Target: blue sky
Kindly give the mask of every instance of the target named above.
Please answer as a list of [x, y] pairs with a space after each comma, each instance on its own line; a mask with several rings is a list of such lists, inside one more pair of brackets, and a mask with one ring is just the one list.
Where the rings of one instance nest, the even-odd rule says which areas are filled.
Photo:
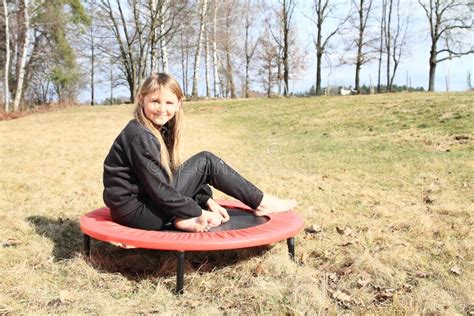
[[[412, 86], [421, 86], [427, 89], [428, 87], [430, 38], [429, 40], [429, 25], [423, 10], [415, 0], [402, 0], [401, 2], [409, 8], [412, 38], [408, 47], [410, 54], [402, 59], [393, 82], [400, 85], [406, 84], [407, 72], [411, 80]], [[445, 76], [449, 74], [449, 91], [466, 91], [468, 72], [472, 74], [472, 82], [474, 86], [474, 54], [439, 63], [437, 67], [435, 86], [436, 91], [446, 91]], [[312, 1], [303, 1], [299, 9], [295, 13], [295, 19], [300, 30], [299, 39], [301, 43], [307, 43], [303, 46], [308, 50], [309, 57], [315, 56], [314, 46], [312, 42], [313, 24], [306, 16], [312, 11]], [[322, 71], [322, 86], [327, 85], [328, 77], [331, 85], [344, 86], [354, 85], [355, 66], [350, 65], [330, 68], [326, 66]], [[315, 63], [309, 63], [307, 70], [301, 75], [301, 79], [293, 81], [290, 86], [293, 91], [306, 91], [315, 81]], [[377, 75], [378, 63], [375, 61], [362, 67], [360, 78], [362, 83], [369, 84], [370, 76], [374, 85], [377, 81]], [[474, 43], [473, 31], [465, 41], [467, 43]], [[386, 78], [383, 70], [381, 78]], [[387, 81], [383, 79], [382, 84]], [[327, 29], [331, 28], [329, 24]]]

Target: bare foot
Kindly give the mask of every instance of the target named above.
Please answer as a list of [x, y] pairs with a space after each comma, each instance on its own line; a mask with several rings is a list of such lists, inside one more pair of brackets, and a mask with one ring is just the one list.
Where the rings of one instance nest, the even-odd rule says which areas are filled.
[[176, 218], [174, 221], [174, 225], [177, 229], [185, 231], [194, 232], [204, 232], [206, 228], [207, 224], [206, 220], [202, 219], [202, 217], [196, 217], [187, 219]]
[[196, 232], [204, 232], [209, 230], [210, 228], [218, 226], [222, 223], [222, 218], [219, 214], [208, 211], [203, 210], [201, 216], [187, 219], [176, 218], [174, 221], [174, 226], [178, 229], [185, 231]]
[[255, 211], [255, 215], [262, 216], [273, 213], [289, 211], [290, 210], [297, 206], [297, 201], [294, 199], [281, 199], [275, 196], [264, 194], [264, 196], [259, 207]]

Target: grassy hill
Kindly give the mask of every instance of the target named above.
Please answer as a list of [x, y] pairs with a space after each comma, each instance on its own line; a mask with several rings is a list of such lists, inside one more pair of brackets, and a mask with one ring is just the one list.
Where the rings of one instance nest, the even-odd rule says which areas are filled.
[[[184, 106], [186, 114], [182, 155], [186, 158], [203, 149], [214, 152], [264, 191], [278, 196], [296, 198], [308, 229], [297, 236], [296, 247], [299, 266], [289, 260], [284, 242], [256, 249], [187, 254], [184, 296], [177, 297], [172, 294], [175, 282], [175, 258], [173, 253], [142, 250], [126, 250], [99, 242], [92, 243], [92, 260], [85, 260], [81, 253], [82, 238], [77, 220], [86, 212], [102, 206], [102, 163], [115, 137], [132, 116], [132, 106], [77, 107], [0, 122], [0, 174], [0, 278], [0, 313], [174, 313], [220, 314], [225, 313], [273, 313], [280, 314], [361, 312], [384, 313], [474, 313], [473, 227], [474, 183], [474, 95], [470, 93], [402, 93], [389, 95], [189, 102]], [[216, 190], [215, 198], [229, 198]]]

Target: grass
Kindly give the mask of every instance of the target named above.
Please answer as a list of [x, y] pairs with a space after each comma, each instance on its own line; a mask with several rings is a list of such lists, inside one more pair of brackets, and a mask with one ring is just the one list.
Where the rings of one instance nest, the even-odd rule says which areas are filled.
[[[102, 163], [115, 137], [131, 117], [132, 106], [94, 107], [77, 107], [0, 122], [1, 173], [0, 184], [0, 279], [0, 314], [37, 313], [141, 313], [246, 314], [361, 313], [474, 313], [473, 231], [474, 175], [474, 95], [470, 93], [428, 94], [419, 93], [368, 96], [187, 102], [183, 150], [184, 159], [201, 150], [213, 151], [264, 191], [280, 196], [297, 198], [307, 229], [296, 237], [299, 266], [288, 260], [285, 242], [255, 249], [188, 254], [186, 262], [185, 295], [176, 298], [171, 292], [175, 284], [175, 258], [173, 253], [123, 249], [99, 242], [92, 243], [92, 260], [86, 260], [81, 254], [81, 235], [78, 222], [81, 215], [102, 205]], [[227, 198], [222, 193], [215, 191], [215, 198]]]

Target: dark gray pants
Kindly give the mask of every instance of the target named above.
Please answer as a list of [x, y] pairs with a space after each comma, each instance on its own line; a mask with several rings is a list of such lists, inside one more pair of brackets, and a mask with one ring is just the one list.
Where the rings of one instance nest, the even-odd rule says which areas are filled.
[[[263, 197], [263, 192], [258, 188], [243, 177], [221, 159], [210, 152], [204, 151], [193, 156], [183, 163], [173, 174], [173, 187], [183, 195], [194, 198], [199, 194], [206, 192], [205, 186], [210, 185], [222, 192], [239, 200], [253, 209], [258, 207]], [[120, 224], [130, 227], [148, 230], [159, 230], [172, 219], [162, 212], [155, 206], [151, 200], [146, 200], [139, 209], [120, 218]]]

